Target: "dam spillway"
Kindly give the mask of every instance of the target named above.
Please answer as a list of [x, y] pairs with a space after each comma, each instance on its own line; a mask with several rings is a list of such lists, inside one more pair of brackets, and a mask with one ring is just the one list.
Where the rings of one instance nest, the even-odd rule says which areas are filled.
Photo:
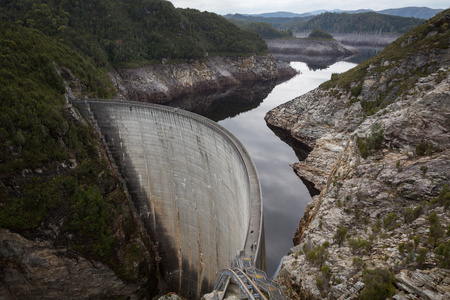
[[[77, 104], [84, 116], [96, 126], [127, 189], [139, 220], [155, 245], [160, 261], [160, 271], [170, 290], [190, 299], [200, 299], [203, 294], [211, 290], [222, 268], [227, 268], [238, 252], [244, 252], [253, 258], [257, 267], [265, 269], [265, 253], [261, 191], [255, 166], [243, 146], [233, 135], [213, 121], [195, 114], [165, 106], [128, 101], [98, 100], [72, 100]], [[252, 252], [251, 246], [255, 241], [257, 246]]]

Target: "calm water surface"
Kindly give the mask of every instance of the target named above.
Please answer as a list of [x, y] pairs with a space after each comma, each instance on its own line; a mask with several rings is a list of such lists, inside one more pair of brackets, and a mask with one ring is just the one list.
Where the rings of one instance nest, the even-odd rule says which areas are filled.
[[311, 199], [310, 195], [300, 179], [295, 174], [289, 165], [298, 160], [293, 150], [276, 136], [267, 126], [264, 120], [265, 114], [270, 110], [315, 88], [325, 81], [330, 79], [332, 73], [341, 73], [357, 65], [347, 62], [338, 62], [325, 69], [313, 71], [303, 62], [291, 62], [291, 66], [302, 73], [287, 81], [277, 85], [262, 103], [256, 108], [233, 117], [222, 120], [218, 123], [234, 134], [244, 145], [255, 163], [260, 179], [264, 204], [264, 220], [266, 249], [267, 273], [270, 277], [276, 270], [282, 258], [293, 245], [292, 239], [307, 204]]

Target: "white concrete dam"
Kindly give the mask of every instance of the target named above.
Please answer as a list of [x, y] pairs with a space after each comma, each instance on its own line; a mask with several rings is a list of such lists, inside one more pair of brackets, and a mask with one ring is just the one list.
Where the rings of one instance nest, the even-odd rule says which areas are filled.
[[[100, 132], [119, 173], [124, 180], [139, 218], [161, 258], [159, 266], [170, 290], [190, 299], [200, 299], [203, 294], [211, 290], [221, 270], [227, 267], [238, 252], [243, 251], [254, 258], [257, 267], [265, 270], [265, 253], [261, 191], [255, 166], [242, 145], [234, 136], [216, 123], [198, 115], [169, 107], [138, 102], [105, 100], [72, 100], [77, 104], [84, 116], [90, 119]], [[255, 241], [257, 245], [256, 251], [250, 248]]]

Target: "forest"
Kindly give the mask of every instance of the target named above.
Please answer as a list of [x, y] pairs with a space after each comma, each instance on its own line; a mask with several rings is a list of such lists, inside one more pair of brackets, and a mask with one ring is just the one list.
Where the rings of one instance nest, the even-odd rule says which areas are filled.
[[224, 17], [211, 13], [188, 9], [176, 9], [171, 2], [163, 0], [119, 0], [115, 1], [93, 0], [5, 0], [0, 7], [0, 20], [12, 22], [30, 28], [37, 29], [88, 56], [93, 58], [97, 66], [137, 66], [147, 63], [160, 62], [162, 58], [175, 60], [180, 59], [195, 59], [219, 55], [247, 55], [255, 53], [265, 53], [267, 48], [263, 40], [255, 33], [243, 30], [227, 21]]
[[252, 29], [251, 23], [259, 23], [263, 22], [271, 25], [279, 30], [297, 32], [309, 32], [315, 29], [320, 29], [330, 33], [339, 34], [349, 33], [368, 34], [393, 33], [404, 33], [419, 25], [425, 21], [421, 19], [394, 16], [371, 12], [351, 14], [349, 13], [328, 13], [328, 12], [316, 16], [289, 18], [272, 18], [245, 16], [237, 14], [226, 16], [230, 21], [244, 28]]

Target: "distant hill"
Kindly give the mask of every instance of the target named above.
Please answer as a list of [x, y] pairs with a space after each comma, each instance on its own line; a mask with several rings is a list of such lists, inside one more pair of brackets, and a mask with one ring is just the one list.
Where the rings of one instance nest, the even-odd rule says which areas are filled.
[[345, 13], [325, 13], [317, 16], [305, 22], [290, 25], [293, 31], [307, 31], [319, 28], [330, 33], [404, 33], [423, 23], [422, 19], [393, 16], [372, 12], [368, 12], [366, 13], [357, 13], [353, 14]]
[[403, 8], [393, 9], [388, 9], [379, 11], [377, 12], [383, 14], [392, 15], [406, 17], [411, 17], [423, 19], [428, 19], [434, 16], [438, 13], [444, 10], [442, 9], [433, 9], [426, 7], [407, 7]]
[[351, 13], [326, 12], [316, 16], [281, 18], [283, 17], [272, 17], [268, 18], [260, 16], [259, 17], [242, 15], [226, 15], [225, 17], [239, 26], [250, 29], [249, 23], [259, 23], [263, 22], [268, 23], [277, 29], [286, 31], [290, 30], [294, 32], [310, 31], [319, 28], [330, 33], [404, 33], [421, 24], [425, 20], [411, 17], [408, 18], [371, 12], [358, 13], [355, 11]]
[[247, 14], [246, 16], [254, 17], [271, 18], [301, 18], [315, 16], [326, 12], [345, 13], [354, 14], [358, 13], [371, 12], [376, 12], [382, 14], [405, 17], [411, 17], [423, 19], [428, 19], [434, 16], [440, 12], [444, 9], [434, 9], [426, 7], [402, 7], [404, 8], [387, 9], [378, 11], [374, 11], [369, 9], [347, 10], [341, 10], [337, 9], [331, 10], [319, 10], [302, 13], [301, 14], [283, 11], [277, 12], [257, 14]]

